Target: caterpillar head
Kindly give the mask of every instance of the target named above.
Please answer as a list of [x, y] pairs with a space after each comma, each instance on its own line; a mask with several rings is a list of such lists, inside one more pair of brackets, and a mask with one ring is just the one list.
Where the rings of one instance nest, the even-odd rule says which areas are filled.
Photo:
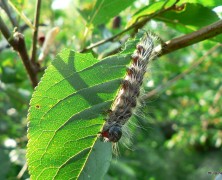
[[120, 139], [122, 135], [122, 129], [120, 125], [116, 124], [115, 124], [108, 129], [102, 132], [101, 135], [102, 137], [107, 139], [107, 141], [114, 142], [118, 142]]

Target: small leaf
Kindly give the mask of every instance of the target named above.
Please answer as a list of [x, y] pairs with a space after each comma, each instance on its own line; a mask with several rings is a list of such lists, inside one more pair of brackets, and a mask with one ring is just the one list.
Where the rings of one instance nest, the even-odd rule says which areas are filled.
[[86, 10], [79, 10], [79, 11], [82, 16], [86, 21], [89, 27], [91, 25], [97, 26], [95, 25], [99, 25], [108, 21], [112, 18], [117, 15], [119, 15], [120, 12], [125, 9], [132, 4], [135, 0], [121, 0], [121, 2], [118, 0], [111, 0], [113, 1], [107, 0], [97, 0], [94, 6], [91, 11], [91, 13], [88, 9]]
[[124, 76], [126, 72], [126, 67], [131, 61], [130, 57], [141, 34], [141, 32], [136, 39], [128, 42], [124, 51], [117, 55], [109, 57], [99, 61], [90, 54], [81, 54], [67, 49], [58, 54], [56, 58], [47, 69], [41, 81], [35, 91], [31, 100], [28, 118], [29, 122], [28, 135], [29, 140], [28, 144], [27, 157], [29, 169], [31, 175], [31, 179], [72, 179], [88, 177], [94, 177], [94, 179], [101, 179], [104, 175], [108, 168], [111, 157], [111, 148], [110, 143], [96, 142], [98, 134], [101, 130], [105, 121], [106, 111], [110, 108], [113, 101], [121, 84], [121, 80]]

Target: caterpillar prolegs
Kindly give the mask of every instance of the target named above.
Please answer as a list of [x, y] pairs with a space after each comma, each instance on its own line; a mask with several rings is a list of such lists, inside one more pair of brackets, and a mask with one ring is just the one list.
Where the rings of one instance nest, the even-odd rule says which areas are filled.
[[136, 46], [136, 50], [134, 52], [131, 57], [132, 59], [131, 65], [127, 69], [127, 74], [122, 82], [122, 86], [120, 89], [116, 99], [113, 104], [112, 108], [110, 111], [100, 136], [101, 136], [104, 141], [117, 142], [119, 141], [122, 135], [122, 129], [123, 127], [133, 114], [133, 110], [136, 108], [141, 86], [143, 82], [144, 74], [146, 73], [149, 62], [155, 57], [154, 52], [155, 43], [153, 42], [157, 39], [156, 36], [151, 33], [146, 32], [139, 42]]

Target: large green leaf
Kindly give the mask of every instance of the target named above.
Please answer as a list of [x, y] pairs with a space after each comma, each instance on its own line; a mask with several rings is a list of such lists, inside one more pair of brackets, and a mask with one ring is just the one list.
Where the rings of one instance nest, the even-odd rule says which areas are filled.
[[136, 44], [139, 38], [137, 37], [134, 41], [129, 41], [124, 51], [117, 55], [109, 57], [101, 61], [99, 61], [90, 54], [81, 54], [67, 49], [58, 54], [56, 58], [47, 69], [41, 81], [35, 91], [31, 100], [28, 118], [29, 122], [28, 135], [29, 140], [28, 144], [27, 157], [30, 174], [32, 179], [71, 179], [89, 177], [94, 177], [99, 180], [107, 171], [111, 157], [111, 148], [110, 143], [97, 142], [98, 131], [101, 131], [107, 111], [110, 107], [120, 86], [122, 77], [124, 77], [126, 65], [130, 63], [130, 56], [134, 50]]
[[[219, 20], [220, 20], [216, 13], [207, 7], [204, 7], [204, 6], [200, 4], [196, 4], [186, 3], [183, 10], [181, 11], [169, 11], [157, 17], [156, 18], [156, 19], [164, 22], [174, 29], [181, 32], [186, 34], [200, 29], [213, 23]], [[221, 35], [214, 37], [212, 40], [219, 42], [221, 42], [222, 40], [222, 35]]]
[[169, 11], [163, 14], [159, 15], [156, 19], [167, 23], [169, 25], [181, 32], [186, 33], [188, 33], [199, 29], [203, 27], [211, 24], [219, 20], [217, 14], [210, 9], [200, 4], [195, 4], [187, 3], [182, 10], [178, 11]]
[[111, 0], [113, 1], [107, 0], [97, 0], [95, 4], [91, 10], [87, 9], [79, 10], [80, 13], [85, 20], [87, 22], [88, 26], [93, 25], [95, 26], [103, 23], [108, 21], [115, 16], [119, 15], [120, 12], [125, 9], [132, 4], [135, 0], [120, 0], [122, 1], [116, 0]]

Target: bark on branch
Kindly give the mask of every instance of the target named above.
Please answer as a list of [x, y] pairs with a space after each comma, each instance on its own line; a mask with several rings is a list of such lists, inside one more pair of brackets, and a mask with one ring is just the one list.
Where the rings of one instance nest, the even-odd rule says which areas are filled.
[[218, 21], [201, 29], [186, 35], [176, 38], [166, 42], [164, 45], [164, 46], [161, 50], [159, 46], [156, 51], [157, 51], [159, 55], [157, 56], [163, 56], [161, 55], [167, 54], [180, 49], [191, 45], [216, 36], [222, 33], [222, 20]]

